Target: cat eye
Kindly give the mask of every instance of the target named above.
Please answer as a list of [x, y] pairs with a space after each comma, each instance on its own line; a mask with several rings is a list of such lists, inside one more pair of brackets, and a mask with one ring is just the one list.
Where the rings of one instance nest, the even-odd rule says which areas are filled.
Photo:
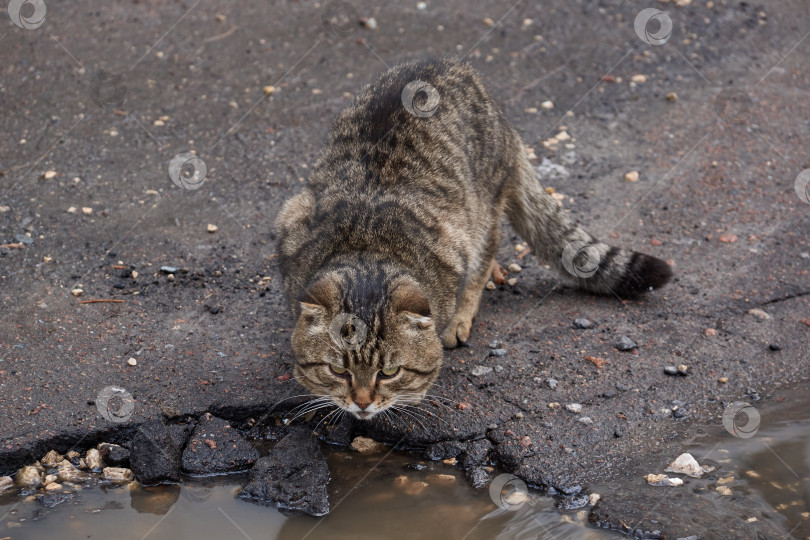
[[333, 374], [341, 377], [345, 377], [348, 371], [346, 368], [337, 366], [330, 364], [329, 366], [330, 370]]
[[383, 368], [379, 373], [382, 376], [386, 378], [391, 378], [397, 375], [400, 369], [400, 366], [391, 366]]

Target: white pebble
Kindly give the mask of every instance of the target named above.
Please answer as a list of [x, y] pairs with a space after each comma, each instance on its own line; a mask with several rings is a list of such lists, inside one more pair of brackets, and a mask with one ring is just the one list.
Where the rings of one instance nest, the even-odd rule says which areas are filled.
[[541, 103], [541, 108], [547, 110], [553, 109], [554, 108], [554, 104], [552, 101], [548, 100]]
[[89, 207], [82, 207], [82, 213], [86, 215], [91, 215], [93, 212], [93, 208]]
[[218, 226], [214, 224], [208, 224], [207, 227], [207, 231], [210, 233], [214, 233], [218, 230]]
[[54, 178], [57, 174], [55, 171], [51, 170], [44, 172], [43, 176], [46, 180]]
[[82, 295], [83, 294], [83, 290], [79, 288], [77, 288], [70, 291], [71, 293], [74, 297], [78, 297]]
[[628, 182], [637, 182], [639, 179], [639, 172], [637, 171], [630, 171], [625, 174], [624, 179]]
[[578, 413], [582, 411], [583, 407], [583, 405], [578, 403], [570, 403], [565, 406], [567, 410], [573, 413]]
[[127, 360], [127, 364], [131, 366], [136, 366], [137, 364], [137, 360], [133, 357], [132, 357]]
[[518, 273], [522, 271], [522, 267], [518, 264], [516, 263], [512, 263], [508, 265], [508, 271], [514, 273]]

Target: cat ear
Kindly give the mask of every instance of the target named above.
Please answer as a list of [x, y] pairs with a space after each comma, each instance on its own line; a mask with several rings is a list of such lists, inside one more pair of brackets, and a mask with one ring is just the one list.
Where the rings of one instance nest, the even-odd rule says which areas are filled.
[[429, 300], [415, 283], [408, 283], [399, 286], [392, 292], [392, 308], [395, 313], [402, 313], [406, 315], [409, 320], [415, 323], [421, 328], [428, 328], [432, 323]]
[[332, 310], [339, 300], [339, 290], [334, 280], [325, 277], [320, 279], [302, 291], [299, 295], [298, 300], [300, 304], [302, 314], [320, 314]]

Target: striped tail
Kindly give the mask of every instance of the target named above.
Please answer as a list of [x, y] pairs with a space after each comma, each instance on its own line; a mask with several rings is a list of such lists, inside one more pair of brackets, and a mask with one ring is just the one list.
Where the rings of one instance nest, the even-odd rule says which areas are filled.
[[539, 258], [576, 283], [579, 287], [592, 292], [605, 295], [614, 294], [622, 298], [635, 297], [642, 293], [665, 285], [672, 276], [671, 268], [665, 261], [649, 255], [608, 245], [600, 241], [570, 221], [556, 202], [541, 186], [530, 163], [525, 159], [519, 164], [517, 178], [507, 194], [506, 213], [512, 225]]

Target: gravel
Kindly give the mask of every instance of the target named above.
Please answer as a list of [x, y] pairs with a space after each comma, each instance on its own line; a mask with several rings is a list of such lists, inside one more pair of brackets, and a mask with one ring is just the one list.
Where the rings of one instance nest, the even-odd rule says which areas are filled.
[[594, 323], [588, 319], [582, 318], [576, 318], [573, 323], [573, 327], [577, 329], [588, 329], [593, 327]]
[[614, 347], [620, 351], [630, 351], [636, 348], [637, 344], [633, 340], [626, 336], [621, 336]]

